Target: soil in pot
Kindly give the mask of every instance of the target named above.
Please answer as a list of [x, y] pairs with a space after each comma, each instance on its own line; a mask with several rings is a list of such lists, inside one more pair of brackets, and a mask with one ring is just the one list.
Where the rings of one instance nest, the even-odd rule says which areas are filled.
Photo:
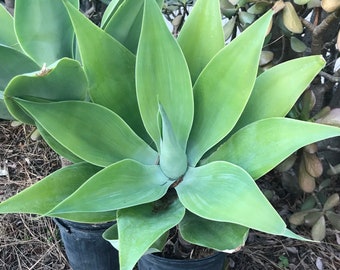
[[61, 236], [70, 265], [73, 270], [119, 270], [118, 254], [117, 250], [112, 247], [109, 242], [103, 239], [102, 235], [105, 230], [112, 225], [112, 223], [98, 224], [89, 224], [79, 223], [58, 219], [54, 219], [60, 231]]

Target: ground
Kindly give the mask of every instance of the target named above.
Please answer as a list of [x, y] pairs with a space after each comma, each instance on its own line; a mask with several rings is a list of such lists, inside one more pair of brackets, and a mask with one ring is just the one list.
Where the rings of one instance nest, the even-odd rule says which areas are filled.
[[[321, 243], [310, 243], [273, 236], [251, 231], [245, 247], [237, 253], [231, 255], [227, 255], [228, 259], [226, 269], [234, 270], [264, 270], [277, 269], [302, 270], [306, 269], [311, 270], [335, 270], [340, 269], [340, 232], [332, 229], [328, 226], [326, 239]], [[56, 225], [48, 218], [38, 218], [32, 215], [19, 214], [0, 215], [0, 269], [7, 270], [26, 270], [30, 269], [39, 270], [65, 270], [70, 269], [64, 251]], [[0, 120], [0, 202], [61, 167], [59, 157], [41, 140], [35, 141], [31, 139], [33, 128], [25, 125], [13, 127], [10, 122]], [[289, 194], [282, 192], [276, 192], [273, 204], [285, 221], [296, 207], [291, 202]], [[280, 190], [280, 183], [272, 176], [261, 180], [259, 184], [275, 191]], [[309, 236], [310, 231], [302, 227], [296, 232], [302, 235]], [[336, 190], [340, 191], [340, 184], [338, 180]]]

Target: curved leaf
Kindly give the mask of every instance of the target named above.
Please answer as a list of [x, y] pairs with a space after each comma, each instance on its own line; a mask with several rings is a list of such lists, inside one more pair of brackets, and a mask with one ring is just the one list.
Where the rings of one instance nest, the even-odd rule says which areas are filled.
[[298, 149], [308, 144], [325, 139], [333, 137], [340, 136], [340, 128], [285, 118], [269, 118], [252, 123], [237, 132], [208, 158], [207, 162], [218, 160], [224, 160], [236, 164], [244, 169], [255, 179], [257, 179], [269, 171]]
[[14, 120], [14, 119], [9, 112], [5, 104], [4, 100], [3, 91], [0, 91], [0, 119], [13, 120]]
[[[73, 44], [74, 34], [70, 20], [64, 7], [62, 1], [48, 0], [33, 0], [29, 1], [23, 0], [17, 0], [15, 4], [15, 28], [18, 40], [23, 50], [37, 62], [41, 66], [45, 63], [48, 65], [63, 57], [73, 57]], [[70, 1], [75, 7], [79, 5], [79, 0], [72, 0]]]
[[156, 152], [134, 133], [124, 121], [113, 112], [104, 107], [92, 103], [77, 101], [72, 101], [44, 103], [38, 103], [15, 99], [13, 100], [18, 104], [34, 118], [36, 122], [52, 136], [55, 140], [74, 154], [84, 160], [95, 165], [104, 167], [123, 159], [130, 158], [135, 159], [146, 164], [155, 164], [157, 157]]
[[[188, 144], [187, 152], [190, 165], [194, 166], [202, 156], [208, 150], [226, 136], [236, 123], [242, 112], [251, 93], [256, 77], [261, 50], [267, 29], [272, 16], [272, 11], [268, 12], [246, 30], [215, 56], [202, 72], [194, 85], [195, 115], [194, 121]], [[252, 46], [249, 46], [249, 40], [252, 40]]]
[[224, 47], [224, 36], [220, 12], [220, 5], [218, 0], [200, 0], [195, 3], [194, 8], [186, 20], [181, 30], [178, 38], [178, 42], [180, 45], [187, 61], [193, 84], [203, 69], [216, 53]]
[[115, 13], [124, 0], [111, 0], [110, 3], [105, 10], [103, 15], [102, 17], [101, 24], [101, 28], [105, 28], [106, 25], [110, 19]]
[[86, 77], [82, 68], [77, 61], [65, 58], [53, 64], [53, 66], [35, 73], [25, 74], [15, 77], [9, 84], [4, 93], [6, 105], [13, 116], [24, 123], [34, 124], [33, 120], [17, 103], [13, 98], [20, 98], [30, 100], [50, 101], [73, 100], [85, 100], [88, 86]]
[[158, 210], [155, 207], [155, 203], [141, 205], [130, 208], [119, 210], [117, 218], [118, 228], [119, 250], [119, 254], [120, 270], [131, 270], [137, 262], [153, 243], [159, 239], [162, 235], [180, 222], [184, 215], [185, 209], [181, 203], [177, 200], [168, 205], [166, 209]]
[[77, 38], [79, 49], [86, 74], [88, 78], [90, 95], [93, 102], [104, 106], [110, 109], [116, 113], [140, 136], [146, 139], [147, 137], [138, 109], [135, 86], [135, 56], [130, 52], [120, 43], [94, 24], [84, 16], [70, 4], [66, 4], [67, 9], [71, 18]]
[[0, 33], [0, 44], [8, 46], [12, 48], [20, 50], [20, 47], [15, 33], [14, 26], [14, 22], [13, 18], [3, 5], [0, 5], [0, 25], [2, 25], [2, 27]]
[[40, 134], [44, 140], [49, 146], [52, 149], [58, 154], [62, 157], [73, 163], [76, 163], [84, 161], [69, 150], [66, 148], [61, 144], [52, 136], [40, 125], [36, 122], [35, 124]]
[[241, 168], [233, 164], [221, 161], [217, 161], [197, 168], [189, 168], [182, 182], [176, 188], [180, 200], [186, 208], [198, 216], [215, 221], [228, 222], [237, 224], [268, 233], [281, 235], [287, 226], [262, 193], [248, 173]]
[[103, 212], [121, 209], [147, 203], [157, 200], [165, 194], [168, 188], [173, 182], [168, 180], [163, 174], [158, 165], [144, 165], [131, 160], [124, 160], [107, 167], [92, 177], [70, 196], [48, 213], [50, 215], [54, 215], [63, 213], [84, 212]]
[[162, 104], [172, 125], [176, 137], [183, 150], [185, 150], [187, 141], [191, 127], [193, 116], [193, 97], [189, 72], [183, 55], [177, 43], [168, 30], [158, 6], [154, 0], [146, 0], [144, 6], [144, 15], [140, 41], [137, 54], [136, 71], [136, 76], [137, 96], [141, 114], [145, 127], [160, 150], [160, 135], [157, 118], [159, 108], [157, 104]]
[[17, 75], [24, 73], [31, 72], [35, 71], [41, 68], [32, 60], [27, 56], [20, 52], [12, 48], [5, 46], [0, 45], [0, 90], [4, 90], [7, 85], [11, 79]]
[[141, 24], [143, 15], [143, 6], [144, 0], [125, 0], [119, 7], [115, 13], [110, 19], [105, 26], [104, 30], [127, 48], [133, 53], [135, 54], [137, 50], [138, 42], [141, 28]]
[[187, 210], [183, 220], [179, 224], [179, 229], [182, 237], [187, 241], [194, 244], [222, 251], [228, 251], [230, 252], [244, 245], [247, 238], [249, 229], [245, 227], [235, 224], [222, 222], [218, 222], [210, 220], [205, 219], [195, 215]]
[[65, 167], [51, 174], [35, 184], [0, 204], [0, 213], [30, 213], [42, 215], [48, 212], [70, 195], [92, 176], [101, 169], [87, 163], [79, 163]]
[[275, 66], [261, 74], [256, 80], [255, 85], [245, 109], [242, 114], [234, 130], [236, 130], [252, 122], [266, 118], [273, 117], [283, 117], [288, 113], [299, 97], [302, 94], [313, 79], [325, 65], [325, 60], [320, 56], [310, 56], [308, 57], [298, 58]]

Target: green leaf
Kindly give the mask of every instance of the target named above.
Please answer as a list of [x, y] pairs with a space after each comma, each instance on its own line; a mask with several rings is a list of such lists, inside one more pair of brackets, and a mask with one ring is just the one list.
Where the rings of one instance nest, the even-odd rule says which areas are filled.
[[64, 58], [49, 67], [38, 72], [20, 75], [16, 77], [10, 82], [5, 91], [5, 101], [8, 108], [12, 115], [19, 120], [26, 123], [34, 124], [33, 120], [17, 103], [14, 99], [19, 98], [30, 100], [50, 101], [73, 100], [85, 100], [88, 86], [86, 77], [82, 68], [78, 62], [72, 59]]
[[[118, 4], [120, 8], [114, 8], [111, 10], [112, 14], [109, 19], [106, 19], [103, 29], [109, 34], [116, 39], [133, 53], [136, 54], [137, 50], [138, 43], [140, 35], [143, 15], [143, 8], [144, 0], [125, 0]], [[160, 6], [163, 2], [163, 0], [157, 0]]]
[[340, 136], [340, 129], [335, 127], [306, 122], [285, 118], [269, 118], [252, 123], [238, 131], [207, 159], [207, 162], [218, 160], [224, 160], [235, 164], [246, 170], [254, 179], [258, 179], [300, 148], [308, 144], [325, 139], [333, 137]]
[[5, 201], [0, 204], [0, 213], [30, 213], [43, 215], [48, 212], [79, 188], [86, 180], [99, 171], [99, 168], [87, 163], [80, 163], [62, 168], [46, 177], [42, 180]]
[[297, 38], [293, 36], [290, 39], [290, 44], [292, 49], [296, 52], [301, 53], [305, 51], [306, 51], [307, 47], [307, 46], [304, 42]]
[[230, 163], [218, 161], [196, 168], [189, 168], [183, 180], [176, 188], [180, 200], [185, 207], [192, 212], [200, 217], [215, 221], [228, 222], [237, 224], [268, 233], [279, 235], [283, 233], [286, 227], [284, 222], [259, 189], [249, 174], [240, 167]]
[[11, 115], [7, 109], [7, 108], [4, 101], [3, 91], [0, 91], [0, 119], [13, 120], [15, 119], [11, 116]]
[[224, 37], [220, 12], [219, 0], [212, 0], [208, 1], [204, 0], [200, 0], [195, 3], [194, 8], [186, 20], [179, 34], [178, 41], [186, 58], [189, 68], [193, 84], [203, 69], [216, 53], [224, 47]]
[[104, 167], [122, 159], [131, 158], [135, 159], [146, 164], [155, 164], [157, 157], [157, 153], [135, 134], [123, 120], [113, 112], [102, 106], [92, 103], [77, 101], [54, 102], [48, 103], [38, 103], [15, 99], [15, 101], [29, 113], [41, 127], [47, 131], [55, 140], [74, 154], [84, 160], [95, 165]]
[[40, 67], [32, 60], [28, 57], [22, 53], [12, 48], [5, 46], [0, 45], [0, 57], [1, 61], [0, 70], [0, 90], [4, 90], [7, 85], [11, 79], [15, 76], [23, 73], [32, 72], [40, 69]]
[[135, 56], [116, 40], [95, 25], [72, 6], [70, 4], [66, 4], [77, 38], [79, 49], [86, 74], [88, 78], [90, 95], [93, 102], [104, 106], [110, 109], [116, 113], [141, 137], [146, 138], [147, 136], [138, 109], [135, 86]]
[[[140, 41], [137, 54], [136, 71], [136, 76], [137, 96], [141, 115], [145, 126], [150, 135], [160, 150], [160, 135], [157, 116], [158, 114], [158, 104], [162, 104], [172, 126], [176, 137], [181, 147], [185, 149], [191, 127], [193, 116], [193, 97], [189, 72], [183, 55], [177, 43], [168, 30], [158, 6], [154, 0], [146, 0], [144, 7], [144, 15]], [[157, 70], [157, 76], [154, 75]]]
[[73, 163], [76, 163], [84, 161], [69, 150], [66, 148], [61, 144], [42, 127], [39, 123], [35, 123], [35, 124], [38, 129], [39, 133], [47, 144], [48, 144], [51, 149], [52, 149], [58, 154], [62, 157]]
[[[188, 144], [187, 155], [188, 153], [189, 164], [193, 166], [197, 163], [204, 153], [226, 136], [230, 130], [234, 127], [244, 108], [253, 88], [255, 82], [260, 55], [263, 43], [268, 26], [272, 16], [272, 12], [270, 11], [253, 24], [221, 51], [213, 59], [202, 72], [194, 85], [195, 115], [194, 121]], [[249, 40], [252, 40], [252, 46], [249, 46]]]
[[166, 209], [158, 210], [155, 207], [155, 203], [146, 204], [130, 208], [124, 209], [118, 211], [117, 221], [118, 225], [119, 252], [120, 270], [131, 270], [137, 262], [153, 243], [158, 239], [166, 232], [180, 222], [184, 215], [185, 209], [181, 203], [177, 200], [173, 201]]
[[218, 222], [210, 220], [205, 219], [195, 215], [187, 210], [185, 216], [179, 225], [179, 229], [182, 237], [187, 241], [194, 244], [222, 251], [231, 251], [236, 249], [244, 245], [247, 238], [249, 229], [245, 227], [235, 224], [222, 222]]
[[105, 168], [91, 178], [69, 197], [53, 209], [48, 215], [53, 215], [62, 213], [85, 212], [102, 212], [116, 210], [151, 202], [159, 199], [165, 194], [172, 181], [168, 181], [167, 177], [163, 174], [158, 165], [144, 165], [132, 160], [123, 160]]
[[143, 6], [144, 0], [125, 0], [114, 14], [107, 23], [104, 30], [127, 48], [133, 53], [135, 54], [137, 50], [138, 42], [141, 28], [141, 24], [143, 15]]
[[248, 102], [234, 130], [235, 131], [244, 126], [252, 122], [266, 118], [273, 117], [282, 117], [286, 115], [313, 79], [325, 65], [324, 59], [320, 56], [309, 56], [288, 61], [273, 67], [263, 73], [257, 78], [252, 92]]
[[[118, 228], [117, 223], [116, 223], [104, 232], [103, 237], [105, 240], [109, 241], [112, 246], [118, 250], [119, 250], [118, 230]], [[163, 249], [168, 239], [169, 234], [170, 233], [166, 232], [151, 245], [145, 254], [157, 252], [161, 252]]]
[[166, 114], [166, 113], [161, 105], [159, 105], [159, 109], [162, 122], [162, 136], [160, 146], [160, 152], [159, 163], [162, 170], [165, 175], [171, 179], [177, 179], [185, 173], [187, 169], [187, 158], [184, 149], [182, 149], [178, 142], [176, 137], [174, 136], [174, 132], [171, 124]]
[[0, 35], [0, 44], [8, 46], [15, 49], [20, 50], [20, 47], [15, 33], [14, 26], [14, 22], [13, 18], [3, 5], [0, 5], [0, 23], [3, 27], [1, 28]]
[[[63, 57], [73, 57], [73, 46], [74, 34], [70, 20], [64, 7], [62, 1], [48, 0], [34, 0], [30, 1], [22, 0], [17, 0], [15, 4], [15, 30], [20, 44], [24, 51], [38, 63], [42, 66], [45, 62], [48, 65]], [[73, 5], [78, 7], [78, 0], [69, 0]]]
[[101, 23], [101, 27], [104, 28], [106, 27], [106, 25], [110, 19], [115, 13], [124, 0], [112, 0], [105, 10], [103, 15], [102, 18]]

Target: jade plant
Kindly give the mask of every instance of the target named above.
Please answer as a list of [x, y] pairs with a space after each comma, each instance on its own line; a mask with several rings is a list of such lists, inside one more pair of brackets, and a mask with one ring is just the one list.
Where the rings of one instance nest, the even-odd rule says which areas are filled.
[[[158, 3], [154, 0], [138, 1], [140, 9], [131, 20], [131, 26], [141, 21], [141, 27], [135, 29], [127, 39], [115, 37], [111, 32], [97, 26], [85, 17], [69, 1], [63, 3], [72, 23], [81, 60], [63, 58], [36, 73], [18, 75], [10, 81], [4, 93], [7, 108], [14, 117], [24, 122], [36, 125], [44, 139], [57, 153], [71, 161], [72, 165], [60, 169], [18, 194], [0, 204], [0, 213], [22, 212], [61, 218], [79, 222], [95, 223], [117, 221], [103, 236], [119, 250], [121, 269], [132, 269], [143, 253], [163, 249], [170, 228], [177, 227], [183, 239], [191, 243], [221, 251], [235, 251], [244, 245], [250, 228], [270, 234], [302, 239], [287, 228], [285, 223], [263, 194], [255, 182], [299, 148], [320, 140], [340, 135], [340, 129], [336, 127], [286, 118], [285, 116], [308, 85], [325, 64], [321, 56], [304, 57], [280, 64], [257, 76], [260, 55], [273, 14], [271, 9], [225, 47], [218, 0], [197, 0], [177, 39], [172, 36], [165, 23]], [[125, 0], [116, 8], [109, 7], [111, 11], [107, 18], [124, 15], [123, 11], [132, 11], [135, 1]]]

